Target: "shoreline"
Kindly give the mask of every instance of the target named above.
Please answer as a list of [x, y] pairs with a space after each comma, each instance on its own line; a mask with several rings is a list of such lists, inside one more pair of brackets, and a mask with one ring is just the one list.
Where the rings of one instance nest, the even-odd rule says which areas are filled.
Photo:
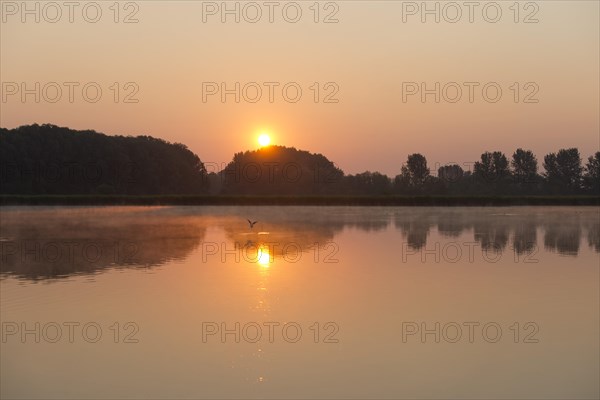
[[0, 195], [0, 206], [45, 206], [78, 205], [86, 206], [95, 205], [115, 206], [120, 205], [145, 205], [152, 206], [159, 205], [198, 206], [202, 205], [213, 206], [221, 205], [226, 206], [238, 205], [243, 206], [390, 206], [541, 206], [600, 206], [600, 196], [585, 195], [575, 196], [218, 196], [196, 195], [161, 195], [139, 196], [117, 195]]

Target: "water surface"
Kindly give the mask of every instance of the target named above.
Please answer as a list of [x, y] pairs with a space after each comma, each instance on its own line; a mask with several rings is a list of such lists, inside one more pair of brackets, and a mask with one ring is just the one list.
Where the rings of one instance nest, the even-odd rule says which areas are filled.
[[[0, 210], [0, 310], [3, 334], [1, 346], [1, 394], [3, 398], [428, 398], [599, 398], [599, 312], [600, 217], [598, 207], [500, 207], [496, 208], [356, 207], [5, 207]], [[246, 219], [259, 221], [251, 230]]]

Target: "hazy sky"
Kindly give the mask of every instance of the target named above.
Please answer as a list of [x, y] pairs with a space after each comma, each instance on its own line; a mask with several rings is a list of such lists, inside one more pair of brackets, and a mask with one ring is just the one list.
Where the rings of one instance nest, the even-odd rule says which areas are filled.
[[[257, 147], [257, 134], [268, 131], [274, 143], [325, 154], [348, 174], [375, 169], [395, 176], [409, 153], [422, 152], [432, 166], [453, 161], [460, 164], [475, 161], [484, 150], [500, 150], [510, 154], [518, 147], [533, 149], [541, 163], [544, 154], [565, 147], [578, 147], [585, 158], [600, 148], [599, 101], [599, 1], [549, 1], [527, 2], [476, 2], [472, 9], [463, 2], [426, 2], [428, 9], [439, 9], [439, 24], [434, 14], [423, 14], [422, 2], [380, 1], [294, 2], [227, 2], [229, 10], [238, 7], [240, 22], [236, 23], [234, 14], [222, 14], [222, 2], [180, 1], [154, 1], [120, 2], [118, 16], [113, 1], [79, 2], [72, 10], [73, 23], [64, 3], [27, 2], [27, 8], [39, 7], [39, 23], [35, 14], [25, 14], [21, 2], [3, 1], [0, 45], [2, 96], [0, 126], [10, 128], [36, 122], [100, 131], [109, 134], [148, 135], [184, 143], [205, 162], [228, 163], [236, 152]], [[240, 102], [236, 104], [234, 92], [221, 101], [221, 92], [209, 96], [207, 89], [234, 88], [240, 82]], [[292, 100], [299, 86], [303, 94], [296, 104], [285, 100], [282, 87], [290, 82], [285, 93]], [[102, 98], [92, 104], [96, 85], [102, 89]], [[137, 87], [136, 103], [123, 102]], [[422, 101], [420, 84], [433, 91]], [[439, 82], [440, 103], [435, 103], [435, 82]], [[33, 92], [22, 99], [22, 82]], [[35, 82], [40, 82], [39, 103], [35, 102]], [[335, 91], [336, 104], [323, 100]], [[249, 102], [257, 97], [256, 85], [263, 91], [256, 103]], [[293, 23], [297, 10], [303, 11], [298, 22]], [[493, 102], [498, 88], [503, 91], [497, 102]], [[453, 103], [459, 87], [463, 97]], [[252, 24], [259, 8], [263, 16]], [[81, 92], [87, 83], [88, 101]], [[69, 87], [73, 88], [73, 102], [69, 102]], [[116, 102], [114, 81], [120, 88]], [[127, 16], [139, 22], [123, 23]], [[323, 23], [326, 18], [339, 22]], [[268, 97], [273, 88], [273, 103]], [[59, 98], [56, 87], [63, 88]]]

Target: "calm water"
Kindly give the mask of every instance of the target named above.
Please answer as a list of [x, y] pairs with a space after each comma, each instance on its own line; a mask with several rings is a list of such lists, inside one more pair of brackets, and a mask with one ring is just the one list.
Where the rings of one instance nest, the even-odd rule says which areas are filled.
[[[595, 207], [423, 208], [292, 207], [203, 207], [13, 208], [1, 208], [1, 394], [2, 398], [257, 398], [599, 398], [599, 314], [600, 214]], [[246, 218], [259, 221], [251, 230]]]

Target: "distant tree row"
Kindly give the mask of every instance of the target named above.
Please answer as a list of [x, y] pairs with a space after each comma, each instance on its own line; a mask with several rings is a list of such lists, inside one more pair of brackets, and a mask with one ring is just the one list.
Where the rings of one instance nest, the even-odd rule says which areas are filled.
[[401, 168], [401, 173], [393, 179], [377, 172], [366, 172], [345, 177], [345, 190], [353, 194], [368, 193], [374, 194], [447, 195], [551, 195], [600, 194], [600, 151], [589, 157], [584, 166], [577, 148], [569, 148], [545, 155], [543, 164], [544, 172], [539, 175], [537, 158], [531, 150], [516, 149], [510, 161], [503, 152], [496, 151], [483, 153], [479, 161], [473, 163], [473, 171], [465, 171], [461, 166], [454, 164], [438, 167], [437, 176], [432, 175], [425, 156], [417, 153], [409, 155], [406, 162]]
[[146, 136], [109, 136], [93, 131], [76, 131], [51, 125], [39, 125], [35, 124], [10, 130], [0, 128], [0, 194], [114, 194], [137, 195], [178, 194], [247, 195], [354, 195], [358, 196], [379, 195], [574, 195], [585, 194], [600, 195], [600, 151], [590, 156], [584, 164], [577, 148], [564, 149], [546, 155], [543, 160], [543, 173], [538, 172], [538, 160], [531, 150], [516, 149], [510, 160], [501, 151], [486, 152], [467, 170], [456, 164], [439, 167], [435, 176], [429, 167], [425, 156], [417, 153], [409, 155], [398, 175], [392, 178], [378, 172], [366, 172], [348, 176], [323, 155], [281, 146], [272, 146], [235, 154], [232, 161], [221, 171], [208, 173], [200, 158], [184, 145]]

